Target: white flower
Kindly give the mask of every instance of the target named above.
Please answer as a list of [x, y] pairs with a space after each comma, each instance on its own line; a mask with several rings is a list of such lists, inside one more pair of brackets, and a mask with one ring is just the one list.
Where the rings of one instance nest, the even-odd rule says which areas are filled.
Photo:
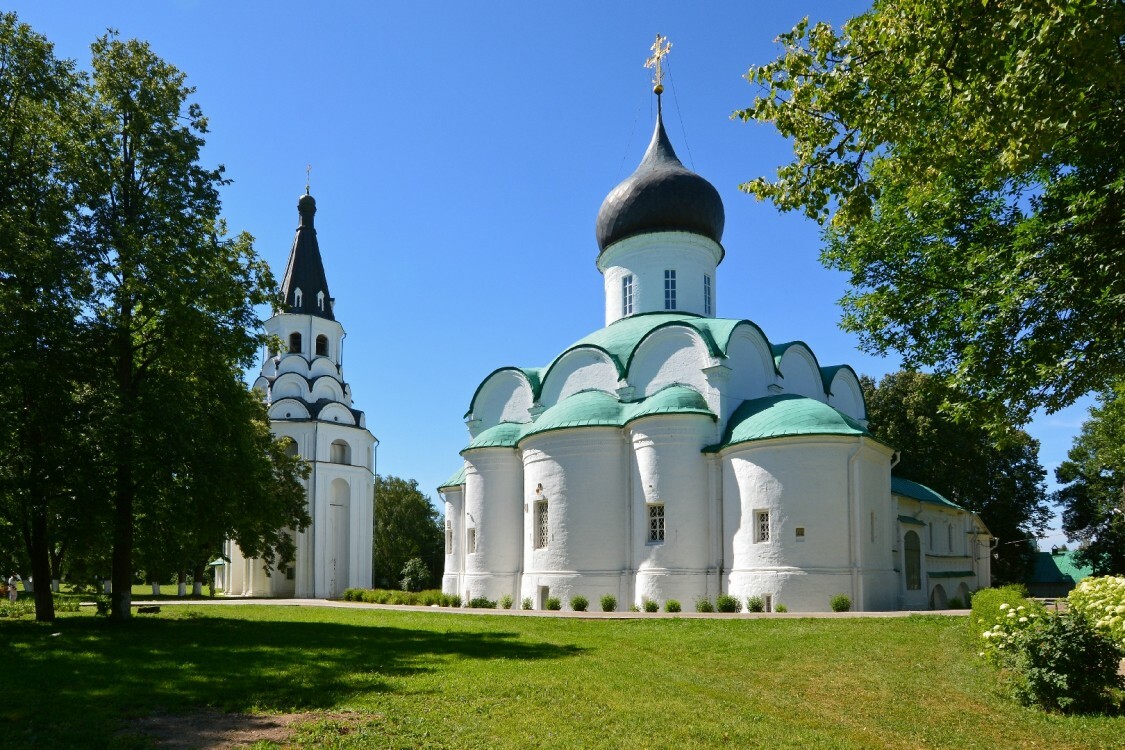
[[1002, 603], [999, 608], [1002, 611], [1006, 610], [1010, 608], [1008, 603]]
[[1021, 623], [1025, 623], [1028, 622], [1028, 618], [1026, 617], [1020, 617], [1018, 621]]
[[1007, 617], [1011, 618], [1016, 616], [1016, 611], [1014, 610], [1009, 610]]

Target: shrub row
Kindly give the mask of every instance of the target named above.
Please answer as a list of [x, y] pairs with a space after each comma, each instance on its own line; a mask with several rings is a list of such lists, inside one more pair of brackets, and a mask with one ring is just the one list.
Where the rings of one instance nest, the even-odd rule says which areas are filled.
[[1125, 576], [1102, 576], [1083, 579], [1070, 593], [1067, 598], [1069, 610], [1085, 616], [1093, 626], [1125, 648]]
[[398, 590], [376, 589], [346, 589], [343, 595], [344, 600], [378, 604], [453, 607], [460, 607], [463, 599], [458, 595], [449, 595], [437, 590], [429, 590], [418, 592], [410, 592]]

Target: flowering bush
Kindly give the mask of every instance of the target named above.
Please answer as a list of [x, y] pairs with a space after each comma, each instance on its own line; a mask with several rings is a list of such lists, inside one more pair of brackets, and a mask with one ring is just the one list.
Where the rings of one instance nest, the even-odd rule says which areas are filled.
[[1019, 649], [1012, 663], [1016, 671], [1015, 695], [1026, 704], [1069, 713], [1103, 711], [1114, 706], [1113, 690], [1125, 687], [1125, 677], [1118, 675], [1118, 666], [1125, 650], [1078, 613], [1037, 617], [1030, 627], [1018, 633], [1014, 639]]
[[1125, 576], [1104, 576], [1093, 578], [1087, 578], [1080, 582], [1067, 598], [1069, 610], [1084, 615], [1095, 628], [1121, 645], [1125, 647]]
[[999, 606], [1000, 614], [993, 625], [981, 633], [983, 644], [982, 656], [992, 663], [1009, 667], [1022, 647], [1024, 636], [1032, 627], [1043, 619], [1045, 612], [1042, 605], [1026, 600], [1024, 604], [1013, 606], [1003, 601]]

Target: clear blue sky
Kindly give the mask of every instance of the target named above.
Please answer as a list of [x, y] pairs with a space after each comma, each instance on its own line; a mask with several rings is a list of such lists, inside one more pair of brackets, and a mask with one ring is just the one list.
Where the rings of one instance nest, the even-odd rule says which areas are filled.
[[[491, 370], [504, 365], [543, 366], [568, 345], [603, 325], [602, 279], [596, 269], [595, 216], [604, 196], [636, 166], [650, 137], [654, 114], [649, 71], [642, 66], [657, 31], [672, 41], [665, 107], [668, 132], [682, 161], [716, 185], [726, 206], [725, 259], [717, 275], [718, 316], [753, 319], [774, 343], [800, 339], [810, 345], [822, 365], [845, 363], [875, 378], [898, 368], [898, 361], [865, 356], [837, 324], [847, 277], [821, 267], [817, 226], [738, 192], [738, 183], [772, 172], [788, 158], [789, 147], [770, 126], [743, 124], [728, 117], [755, 95], [742, 74], [778, 54], [773, 39], [806, 15], [838, 24], [870, 4], [849, 0], [772, 2], [383, 2], [16, 0], [7, 6], [56, 45], [56, 53], [88, 66], [90, 42], [108, 28], [150, 42], [156, 53], [185, 71], [211, 126], [204, 161], [224, 164], [233, 183], [223, 191], [224, 214], [232, 230], [254, 234], [258, 251], [281, 277], [297, 223], [296, 200], [304, 189], [306, 164], [312, 164], [311, 191], [318, 203], [317, 229], [337, 318], [346, 328], [344, 373], [378, 440], [378, 472], [412, 478], [437, 502], [435, 487], [459, 467], [467, 435], [462, 419], [476, 386]], [[1036, 420], [1030, 432], [1042, 442], [1041, 461], [1053, 473], [1085, 416], [1086, 403]]]

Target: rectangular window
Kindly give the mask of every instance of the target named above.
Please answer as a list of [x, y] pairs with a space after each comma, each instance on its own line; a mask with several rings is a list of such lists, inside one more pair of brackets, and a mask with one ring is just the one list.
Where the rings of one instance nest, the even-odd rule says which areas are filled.
[[870, 514], [870, 537], [872, 543], [876, 542], [876, 514], [872, 511]]
[[534, 532], [534, 548], [539, 549], [546, 548], [549, 542], [548, 507], [548, 501], [538, 501], [535, 503]]
[[712, 276], [704, 274], [704, 313], [707, 317], [712, 315]]
[[453, 532], [451, 520], [446, 520], [445, 525], [445, 554], [448, 555], [452, 554], [453, 540]]
[[931, 520], [928, 525], [929, 535], [929, 551], [933, 553], [935, 546], [935, 541], [934, 524]]
[[768, 542], [770, 538], [769, 513], [768, 509], [754, 512], [754, 543]]
[[291, 581], [295, 580], [295, 568], [291, 566], [286, 568], [286, 579]]
[[633, 275], [630, 274], [623, 277], [622, 282], [622, 315], [627, 316], [633, 314], [634, 309], [633, 288]]
[[762, 594], [763, 604], [763, 610], [768, 613], [773, 611], [772, 594]]
[[477, 550], [477, 545], [476, 532], [475, 528], [469, 528], [467, 531], [467, 554], [475, 554]]
[[804, 541], [805, 537], [805, 527], [795, 527], [795, 537], [797, 541]]
[[665, 539], [665, 511], [664, 504], [660, 503], [648, 504], [648, 542], [653, 543], [662, 543]]
[[664, 271], [664, 284], [665, 302], [664, 309], [669, 310], [673, 310], [677, 309], [676, 304], [676, 271], [670, 269]]
[[947, 524], [947, 549], [951, 554], [953, 550], [953, 529], [952, 524]]

